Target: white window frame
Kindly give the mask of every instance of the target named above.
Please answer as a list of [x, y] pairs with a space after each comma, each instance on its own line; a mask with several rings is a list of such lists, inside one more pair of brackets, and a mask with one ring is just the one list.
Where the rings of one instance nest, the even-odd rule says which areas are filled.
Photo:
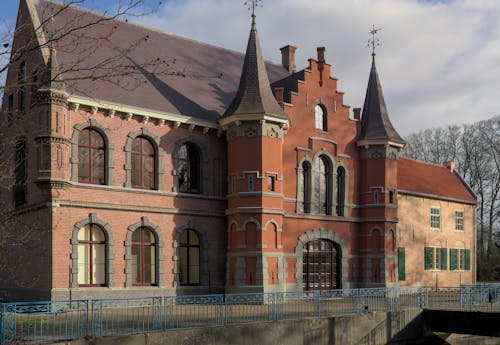
[[456, 248], [457, 252], [456, 257], [456, 270], [463, 271], [465, 271], [466, 257], [466, 249], [462, 248]]
[[455, 231], [458, 231], [463, 232], [464, 230], [464, 211], [462, 210], [456, 210], [455, 213]]
[[442, 262], [441, 251], [441, 247], [435, 247], [431, 246], [431, 265], [430, 270], [437, 271], [441, 271], [442, 269]]
[[[431, 207], [430, 210], [430, 225], [431, 229], [438, 230], [442, 229], [441, 228], [441, 222], [440, 207]], [[432, 211], [437, 211], [437, 213], [435, 212]]]

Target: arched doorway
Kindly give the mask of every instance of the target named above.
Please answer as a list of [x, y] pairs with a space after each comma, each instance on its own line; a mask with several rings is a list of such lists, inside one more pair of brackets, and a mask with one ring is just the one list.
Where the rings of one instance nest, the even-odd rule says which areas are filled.
[[303, 253], [303, 290], [320, 290], [341, 289], [341, 249], [333, 242], [322, 239], [318, 239], [307, 242], [304, 246]]

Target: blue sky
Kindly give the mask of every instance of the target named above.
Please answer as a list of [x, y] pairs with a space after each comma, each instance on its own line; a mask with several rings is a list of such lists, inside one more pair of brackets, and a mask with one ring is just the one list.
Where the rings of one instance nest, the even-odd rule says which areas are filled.
[[[333, 64], [333, 76], [339, 78], [339, 90], [345, 92], [344, 103], [356, 107], [362, 107], [372, 57], [366, 46], [372, 24], [382, 28], [380, 38], [382, 44], [377, 51], [377, 65], [389, 113], [395, 126], [402, 135], [430, 127], [466, 123], [489, 118], [500, 113], [500, 20], [500, 0], [345, 0], [341, 1], [323, 0], [265, 0], [263, 7], [258, 9], [256, 21], [265, 58], [281, 62], [279, 48], [287, 44], [297, 45], [297, 64], [300, 69], [306, 67], [307, 59], [316, 55], [316, 47], [325, 45], [327, 61]], [[145, 25], [238, 51], [244, 51], [250, 24], [249, 12], [240, 0], [165, 0], [158, 12], [146, 17], [134, 19]], [[14, 24], [18, 0], [0, 0], [0, 25]], [[86, 7], [93, 9], [113, 8], [119, 0], [86, 0]]]

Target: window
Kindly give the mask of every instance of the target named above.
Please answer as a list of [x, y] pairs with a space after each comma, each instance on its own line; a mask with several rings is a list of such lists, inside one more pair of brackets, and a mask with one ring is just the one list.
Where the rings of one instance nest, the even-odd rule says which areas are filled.
[[456, 249], [452, 248], [451, 250], [450, 248], [450, 270], [470, 270], [470, 250], [466, 249]]
[[403, 281], [406, 279], [405, 262], [405, 248], [403, 247], [398, 247], [398, 281]]
[[154, 147], [150, 141], [144, 137], [137, 137], [132, 141], [131, 160], [131, 167], [132, 165], [131, 173], [132, 187], [154, 189], [155, 187], [155, 151]]
[[131, 249], [132, 259], [132, 279], [133, 285], [141, 286], [154, 285], [156, 284], [156, 242], [154, 234], [149, 229], [141, 227], [134, 231], [132, 235], [132, 245]]
[[180, 285], [195, 285], [200, 284], [200, 243], [199, 238], [195, 231], [191, 230], [186, 230], [181, 233], [179, 240], [180, 280]]
[[18, 72], [18, 82], [20, 86], [19, 85], [18, 94], [18, 108], [19, 112], [23, 112], [25, 109], [25, 84], [27, 80], [27, 71], [25, 62], [21, 62]]
[[394, 203], [394, 191], [389, 191], [389, 203], [392, 204]]
[[379, 202], [379, 189], [374, 189], [373, 192], [373, 200], [374, 204], [378, 204]]
[[15, 162], [14, 172], [15, 176], [14, 187], [13, 191], [14, 195], [14, 202], [16, 207], [23, 205], [27, 202], [27, 187], [26, 183], [27, 179], [27, 158], [26, 160], [27, 153], [26, 140], [23, 138], [16, 141]]
[[332, 242], [320, 239], [311, 241], [306, 244], [303, 251], [303, 286], [304, 290], [308, 290], [337, 289], [341, 288], [340, 252]]
[[424, 247], [425, 254], [425, 270], [446, 270], [447, 266], [447, 249], [439, 247]]
[[455, 230], [459, 231], [463, 231], [464, 229], [464, 212], [462, 211], [455, 211]]
[[248, 190], [249, 192], [253, 192], [254, 190], [254, 180], [253, 176], [248, 176]]
[[268, 179], [268, 190], [271, 191], [275, 191], [275, 177], [273, 176], [268, 176], [267, 181]]
[[435, 207], [431, 207], [430, 212], [430, 225], [432, 229], [440, 229], [440, 208]]
[[104, 232], [100, 227], [94, 224], [89, 224], [78, 231], [78, 286], [104, 286], [106, 283], [106, 256], [105, 252], [106, 248], [106, 240]]
[[331, 170], [329, 162], [326, 157], [322, 156], [317, 160], [316, 175], [316, 187], [317, 202], [317, 206], [320, 214], [331, 214], [331, 199], [330, 195], [331, 185]]
[[14, 109], [14, 96], [15, 95], [11, 94], [8, 96], [7, 103], [7, 110], [8, 124], [9, 128], [13, 123]]
[[188, 143], [181, 145], [178, 151], [177, 156], [178, 191], [182, 192], [200, 194], [200, 156], [199, 151], [195, 145]]
[[345, 200], [345, 191], [346, 177], [345, 170], [342, 166], [337, 169], [337, 215], [340, 216], [344, 216]]
[[309, 162], [303, 162], [302, 167], [303, 172], [302, 178], [303, 176], [303, 212], [306, 213], [310, 213], [311, 211], [311, 166]]
[[79, 161], [78, 168], [78, 181], [84, 183], [105, 184], [105, 143], [101, 134], [96, 130], [89, 128], [87, 128], [82, 130], [78, 138], [78, 157]]
[[314, 107], [315, 117], [315, 128], [319, 130], [326, 131], [327, 131], [326, 111], [325, 110], [321, 105], [317, 105]]

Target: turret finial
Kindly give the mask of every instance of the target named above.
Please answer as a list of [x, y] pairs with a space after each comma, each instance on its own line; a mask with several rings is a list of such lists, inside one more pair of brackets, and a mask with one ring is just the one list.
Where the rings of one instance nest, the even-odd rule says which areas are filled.
[[372, 30], [368, 33], [372, 36], [368, 41], [367, 47], [372, 49], [372, 57], [374, 58], [376, 54], [375, 52], [376, 48], [376, 47], [381, 46], [381, 45], [380, 41], [378, 37], [376, 37], [377, 33], [383, 29], [379, 28], [375, 28], [375, 27], [374, 23], [372, 26]]
[[260, 6], [261, 7], [263, 6], [262, 3], [263, 0], [246, 0], [244, 3], [244, 5], [248, 7], [249, 10], [252, 10], [252, 18], [256, 18], [255, 9]]

